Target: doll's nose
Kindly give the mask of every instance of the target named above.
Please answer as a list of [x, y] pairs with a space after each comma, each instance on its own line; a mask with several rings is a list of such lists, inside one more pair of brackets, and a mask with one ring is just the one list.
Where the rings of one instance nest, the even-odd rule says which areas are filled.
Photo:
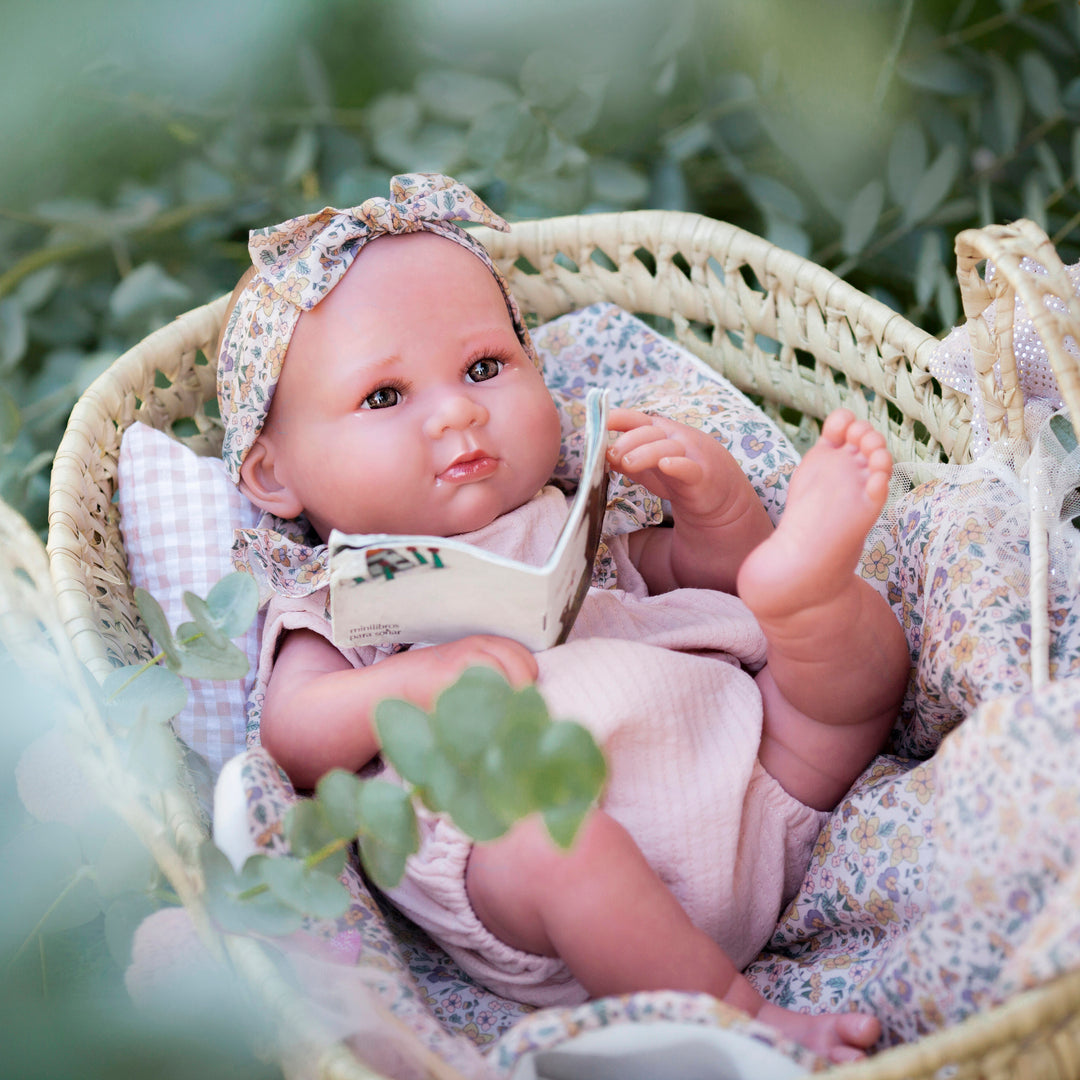
[[447, 430], [461, 430], [466, 428], [485, 424], [489, 417], [488, 411], [482, 404], [463, 392], [455, 392], [442, 398], [427, 419], [424, 425], [425, 434], [431, 439], [440, 438]]

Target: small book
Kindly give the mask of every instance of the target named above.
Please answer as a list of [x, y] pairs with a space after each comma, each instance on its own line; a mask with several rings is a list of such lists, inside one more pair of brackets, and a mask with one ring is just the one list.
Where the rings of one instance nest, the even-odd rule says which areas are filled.
[[452, 538], [419, 535], [349, 534], [333, 531], [329, 537], [330, 599], [334, 643], [340, 647], [403, 642], [435, 644], [482, 632], [513, 638], [535, 652], [565, 641], [589, 587], [607, 501], [607, 390], [591, 389], [586, 399], [585, 448], [582, 475], [566, 521], [547, 561], [538, 567], [491, 553]]

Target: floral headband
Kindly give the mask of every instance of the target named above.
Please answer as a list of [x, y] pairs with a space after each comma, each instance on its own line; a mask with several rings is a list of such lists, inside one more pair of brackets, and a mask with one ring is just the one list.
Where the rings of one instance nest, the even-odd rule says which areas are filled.
[[249, 250], [257, 272], [237, 299], [222, 337], [217, 372], [220, 414], [225, 428], [222, 457], [233, 482], [239, 482], [241, 464], [263, 428], [292, 335], [301, 314], [312, 309], [335, 287], [366, 243], [380, 236], [425, 231], [436, 233], [467, 248], [486, 265], [499, 284], [518, 337], [527, 355], [537, 367], [541, 365], [510, 289], [483, 246], [453, 221], [473, 221], [507, 232], [510, 227], [466, 186], [440, 174], [405, 174], [391, 179], [391, 199], [374, 197], [347, 211], [330, 208], [249, 233]]

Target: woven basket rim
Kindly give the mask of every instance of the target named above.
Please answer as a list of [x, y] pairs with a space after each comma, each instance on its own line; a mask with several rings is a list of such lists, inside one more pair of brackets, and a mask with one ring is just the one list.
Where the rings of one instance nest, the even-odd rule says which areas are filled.
[[[764, 276], [776, 276], [813, 301], [813, 317], [839, 313], [856, 334], [865, 334], [903, 357], [929, 379], [927, 361], [938, 340], [880, 302], [858, 290], [828, 270], [731, 224], [681, 211], [642, 210], [608, 214], [566, 216], [514, 223], [510, 235], [483, 229], [475, 230], [499, 261], [520, 248], [526, 257], [545, 247], [579, 244], [579, 252], [588, 258], [587, 245], [615, 244], [611, 237], [623, 236], [623, 245], [647, 241], [668, 252], [715, 252], [736, 261], [742, 257]], [[74, 569], [84, 559], [79, 523], [70, 506], [89, 497], [92, 483], [87, 464], [106, 455], [95, 440], [101, 427], [119, 428], [123, 401], [152, 381], [159, 351], [187, 351], [217, 339], [217, 328], [228, 299], [225, 294], [147, 336], [94, 381], [75, 406], [53, 467], [50, 503], [48, 552], [61, 615], [78, 653], [101, 673], [111, 666], [89, 606], [86, 589]], [[1070, 974], [1023, 994], [983, 1015], [859, 1063], [830, 1070], [840, 1080], [885, 1080], [892, 1077], [932, 1075], [938, 1068], [976, 1053], [1034, 1037], [1041, 1026], [1080, 1011], [1080, 974]], [[552, 271], [552, 303], [573, 295], [575, 281], [569, 272]], [[628, 291], [646, 283], [647, 269], [628, 265]], [[709, 285], [687, 279], [676, 287], [707, 289]]]

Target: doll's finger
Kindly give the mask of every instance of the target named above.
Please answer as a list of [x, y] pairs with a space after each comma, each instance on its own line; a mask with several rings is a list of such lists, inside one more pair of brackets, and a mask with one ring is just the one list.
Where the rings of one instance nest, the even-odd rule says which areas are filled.
[[617, 407], [609, 410], [607, 422], [608, 431], [626, 432], [640, 427], [652, 425], [658, 418], [639, 410]]
[[619, 436], [610, 446], [607, 453], [609, 463], [617, 467], [626, 455], [647, 444], [665, 439], [664, 433], [652, 426], [638, 428]]
[[677, 456], [666, 456], [660, 459], [656, 467], [666, 477], [680, 484], [692, 485], [700, 482], [705, 473], [700, 463], [683, 455]]
[[518, 688], [534, 681], [539, 673], [535, 656], [516, 640], [500, 637], [492, 637], [484, 648], [512, 686]]
[[661, 459], [666, 458], [684, 457], [686, 452], [685, 447], [679, 442], [673, 439], [659, 439], [638, 447], [622, 456], [621, 461], [621, 468], [638, 472], [657, 467]]

